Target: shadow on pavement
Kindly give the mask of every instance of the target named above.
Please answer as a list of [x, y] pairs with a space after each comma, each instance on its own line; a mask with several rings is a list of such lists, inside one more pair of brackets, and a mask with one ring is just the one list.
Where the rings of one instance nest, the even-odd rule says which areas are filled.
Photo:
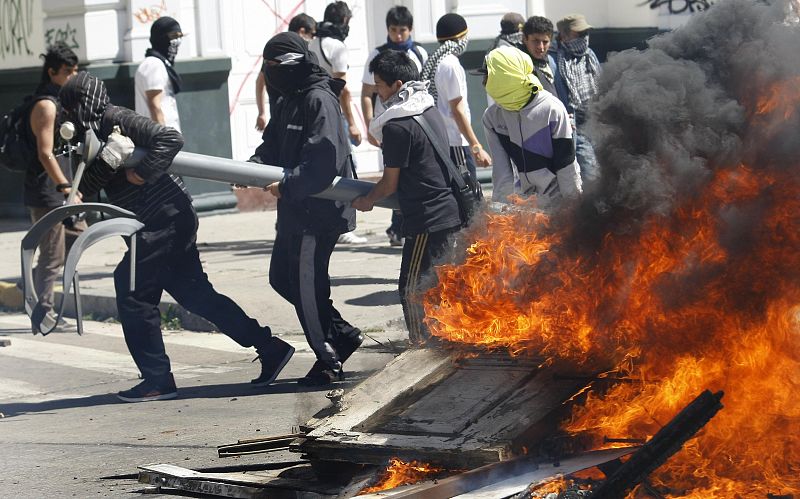
[[[172, 400], [184, 401], [195, 399], [214, 399], [247, 397], [277, 394], [304, 393], [327, 391], [336, 388], [349, 388], [358, 383], [370, 375], [374, 371], [354, 371], [346, 373], [346, 380], [332, 385], [316, 387], [304, 387], [297, 384], [298, 378], [289, 378], [281, 379], [268, 387], [254, 387], [248, 383], [218, 384], [187, 386], [178, 386], [178, 397]], [[82, 397], [58, 399], [39, 402], [0, 403], [0, 410], [4, 417], [0, 420], [0, 424], [12, 422], [12, 417], [75, 408], [125, 404], [117, 399], [115, 393], [105, 393]], [[166, 404], [170, 401], [155, 401], [142, 404]]]

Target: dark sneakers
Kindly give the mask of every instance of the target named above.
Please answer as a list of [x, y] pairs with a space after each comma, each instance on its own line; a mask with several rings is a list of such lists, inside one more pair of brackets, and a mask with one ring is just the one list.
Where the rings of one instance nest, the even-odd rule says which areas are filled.
[[358, 328], [353, 328], [353, 334], [350, 336], [343, 336], [334, 342], [334, 347], [337, 353], [340, 362], [343, 363], [349, 358], [362, 343], [364, 341], [364, 337]]
[[286, 365], [295, 351], [294, 347], [277, 337], [274, 336], [269, 339], [269, 345], [266, 352], [259, 352], [259, 357], [261, 361], [262, 369], [260, 376], [252, 380], [251, 383], [256, 386], [266, 386], [274, 382], [281, 371]]
[[170, 373], [167, 379], [160, 382], [154, 382], [146, 379], [134, 387], [128, 390], [120, 391], [116, 396], [121, 400], [125, 402], [140, 402], [172, 399], [177, 397], [177, 390], [173, 375]]
[[342, 370], [335, 371], [325, 363], [317, 359], [309, 372], [302, 378], [298, 379], [298, 385], [303, 386], [324, 386], [332, 384], [337, 381], [344, 381], [344, 375]]

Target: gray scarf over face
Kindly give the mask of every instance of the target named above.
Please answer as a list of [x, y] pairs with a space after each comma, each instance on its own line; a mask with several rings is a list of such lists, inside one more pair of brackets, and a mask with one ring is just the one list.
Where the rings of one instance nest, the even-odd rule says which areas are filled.
[[597, 91], [597, 82], [600, 72], [600, 64], [594, 52], [589, 49], [589, 35], [565, 42], [559, 42], [558, 47], [559, 54], [558, 61], [558, 69], [568, 87], [570, 103], [574, 109], [585, 109], [589, 101]]
[[373, 117], [369, 127], [370, 134], [382, 143], [382, 130], [384, 125], [390, 120], [404, 117], [420, 115], [427, 109], [434, 106], [434, 101], [432, 96], [428, 92], [429, 81], [410, 81], [403, 84], [396, 94], [383, 103], [384, 111]]
[[457, 40], [447, 40], [441, 44], [439, 48], [428, 58], [421, 72], [421, 80], [431, 82], [428, 91], [433, 98], [434, 102], [438, 103], [438, 94], [435, 82], [435, 78], [439, 63], [447, 55], [452, 54], [458, 57], [465, 51], [468, 43], [467, 36]]

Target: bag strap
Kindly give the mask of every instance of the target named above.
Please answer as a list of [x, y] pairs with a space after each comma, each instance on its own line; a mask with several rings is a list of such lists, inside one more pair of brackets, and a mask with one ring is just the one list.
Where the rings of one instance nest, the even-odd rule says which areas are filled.
[[459, 190], [463, 190], [466, 186], [460, 171], [450, 157], [449, 153], [445, 152], [441, 144], [441, 140], [432, 129], [423, 114], [418, 115], [414, 115], [413, 119], [418, 123], [432, 145], [436, 154], [445, 165], [450, 175], [451, 179], [456, 185]]

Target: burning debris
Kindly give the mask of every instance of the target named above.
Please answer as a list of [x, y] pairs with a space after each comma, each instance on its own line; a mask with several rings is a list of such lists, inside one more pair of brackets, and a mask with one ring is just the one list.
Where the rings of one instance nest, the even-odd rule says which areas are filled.
[[491, 214], [467, 236], [473, 241], [462, 264], [438, 268], [438, 285], [427, 292], [425, 307], [431, 333], [448, 341], [505, 349], [515, 355], [536, 354], [586, 367], [610, 363], [621, 374], [641, 381], [615, 384], [602, 394], [587, 392], [585, 405], [575, 405], [562, 430], [613, 438], [648, 438], [703, 388], [726, 391], [726, 407], [704, 431], [650, 478], [665, 497], [765, 497], [769, 494], [800, 494], [800, 408], [795, 395], [800, 387], [800, 175], [800, 50], [800, 28], [783, 23], [785, 5], [742, 0], [727, 0], [696, 16], [686, 27], [653, 40], [648, 51], [619, 53], [608, 60], [593, 113], [592, 130], [603, 171], [601, 183], [590, 187], [581, 203], [549, 216], [517, 210]]
[[394, 488], [403, 485], [414, 484], [421, 481], [439, 475], [446, 469], [417, 461], [405, 462], [396, 458], [392, 458], [386, 470], [375, 485], [363, 489], [360, 494], [372, 493]]

